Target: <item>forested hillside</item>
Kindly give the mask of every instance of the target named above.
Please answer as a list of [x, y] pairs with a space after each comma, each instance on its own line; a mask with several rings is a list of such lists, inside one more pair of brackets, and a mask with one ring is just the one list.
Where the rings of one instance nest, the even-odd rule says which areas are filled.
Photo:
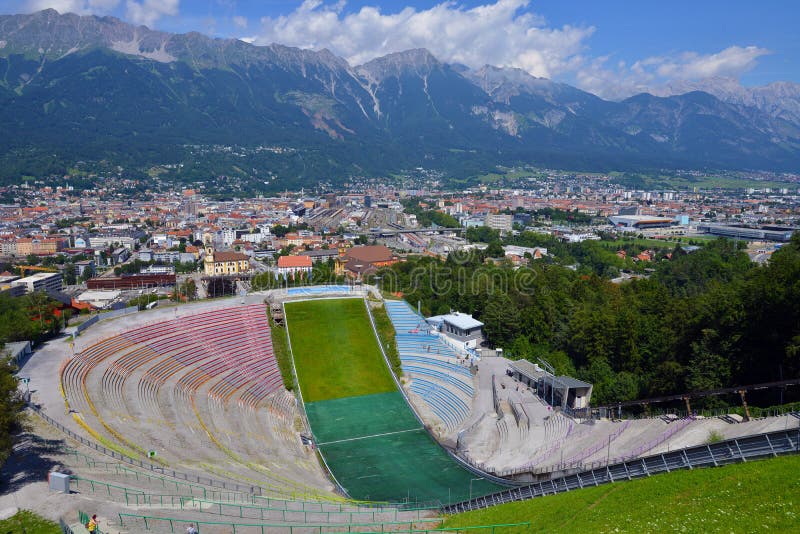
[[[384, 290], [400, 291], [410, 303], [421, 302], [423, 314], [445, 313], [452, 309], [473, 313], [484, 325], [489, 342], [515, 358], [547, 358], [562, 373], [576, 375], [595, 384], [594, 404], [688, 391], [800, 377], [800, 235], [795, 235], [792, 241], [774, 254], [767, 266], [754, 265], [736, 242], [719, 239], [690, 254], [677, 247], [668, 258], [656, 263], [650, 278], [614, 285], [603, 273], [621, 260], [597, 242], [570, 246], [563, 252], [579, 265], [571, 269], [552, 259], [534, 260], [529, 268], [514, 269], [509, 265], [486, 265], [484, 254], [452, 255], [444, 262], [430, 258], [410, 259], [380, 273]], [[536, 234], [523, 235], [515, 240], [536, 241]]]

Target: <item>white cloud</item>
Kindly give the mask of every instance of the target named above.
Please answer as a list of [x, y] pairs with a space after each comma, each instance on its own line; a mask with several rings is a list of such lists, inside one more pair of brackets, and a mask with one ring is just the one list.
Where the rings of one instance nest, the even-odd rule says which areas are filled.
[[758, 58], [770, 53], [769, 50], [755, 46], [731, 46], [716, 53], [706, 54], [699, 54], [695, 52], [684, 52], [669, 56], [656, 56], [637, 61], [629, 67], [623, 62], [618, 62], [615, 68], [607, 67], [609, 57], [602, 57], [591, 60], [577, 70], [575, 77], [578, 87], [603, 97], [617, 99], [648, 91], [656, 94], [663, 93], [662, 87], [671, 82], [688, 80], [692, 81], [715, 77], [724, 77], [736, 79], [756, 66]]
[[233, 22], [237, 27], [244, 29], [246, 29], [248, 25], [248, 21], [246, 17], [242, 16], [235, 16], [231, 18]]
[[692, 52], [687, 52], [679, 55], [678, 59], [662, 58], [655, 58], [654, 63], [657, 67], [657, 72], [659, 76], [672, 79], [698, 79], [716, 76], [737, 77], [753, 68], [758, 58], [770, 53], [767, 49], [751, 46], [744, 47], [732, 46], [714, 54], [702, 55]]
[[551, 77], [574, 67], [576, 55], [584, 48], [584, 42], [595, 30], [591, 27], [577, 27], [547, 28], [542, 18], [525, 11], [529, 0], [501, 0], [467, 9], [449, 0], [422, 11], [408, 6], [397, 12], [384, 14], [378, 7], [366, 6], [352, 13], [344, 13], [344, 2], [324, 3], [320, 0], [306, 0], [289, 15], [261, 18], [261, 31], [256, 40], [257, 44], [281, 43], [286, 45], [318, 49], [327, 48], [356, 65], [380, 56], [413, 48], [427, 48], [440, 60], [477, 67], [487, 64], [521, 68], [536, 76]]
[[144, 25], [152, 28], [155, 22], [163, 16], [174, 16], [178, 15], [179, 9], [179, 0], [144, 0], [140, 1], [132, 0], [126, 0], [126, 19], [132, 23]]
[[91, 14], [106, 14], [112, 11], [119, 4], [120, 0], [29, 0], [26, 5], [30, 11], [38, 11], [50, 8], [57, 10], [60, 14], [69, 13], [74, 13], [82, 15]]

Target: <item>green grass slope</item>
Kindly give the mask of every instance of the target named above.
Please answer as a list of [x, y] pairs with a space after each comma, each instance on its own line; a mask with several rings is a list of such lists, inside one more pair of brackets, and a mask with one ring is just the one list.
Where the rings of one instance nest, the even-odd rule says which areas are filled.
[[328, 299], [286, 303], [285, 307], [293, 356], [304, 401], [308, 403], [317, 401], [395, 391], [396, 387], [391, 375], [384, 362], [362, 299]]
[[[773, 459], [713, 468], [680, 471], [637, 480], [610, 484], [567, 493], [503, 505], [452, 516], [445, 523], [446, 527], [530, 521], [533, 527], [518, 532], [665, 533], [678, 532], [735, 533], [800, 532], [800, 456], [786, 456]], [[502, 529], [503, 534], [516, 530]]]
[[31, 534], [61, 534], [61, 529], [57, 523], [47, 520], [28, 510], [22, 510], [10, 518], [0, 522], [0, 534], [16, 534], [20, 533]]

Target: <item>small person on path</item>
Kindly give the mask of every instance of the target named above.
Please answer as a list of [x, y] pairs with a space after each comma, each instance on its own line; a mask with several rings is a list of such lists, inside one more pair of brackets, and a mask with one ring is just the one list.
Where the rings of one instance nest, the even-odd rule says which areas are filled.
[[190, 524], [190, 525], [187, 529], [186, 533], [189, 534], [198, 534], [198, 531], [193, 524]]
[[98, 531], [98, 522], [96, 514], [92, 516], [92, 517], [87, 524], [87, 529], [89, 533], [94, 533]]

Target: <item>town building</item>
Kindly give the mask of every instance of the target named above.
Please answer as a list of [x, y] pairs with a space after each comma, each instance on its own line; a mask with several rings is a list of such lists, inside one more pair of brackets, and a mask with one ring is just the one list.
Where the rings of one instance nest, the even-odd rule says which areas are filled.
[[0, 274], [0, 294], [4, 294], [11, 297], [18, 297], [24, 295], [26, 291], [26, 287], [23, 285], [13, 285], [14, 282], [20, 279], [20, 277], [7, 272]]
[[250, 272], [250, 261], [248, 256], [239, 252], [229, 251], [215, 251], [212, 246], [206, 246], [206, 253], [204, 259], [204, 271], [207, 276], [232, 275], [244, 274]]
[[305, 274], [310, 274], [312, 269], [312, 262], [311, 257], [304, 255], [299, 255], [295, 256], [281, 256], [278, 258], [277, 269], [277, 273], [285, 278], [290, 277], [294, 278], [299, 273], [301, 277]]
[[22, 278], [12, 282], [12, 285], [21, 286], [25, 287], [28, 294], [37, 291], [54, 292], [61, 291], [62, 287], [62, 277], [60, 273], [39, 272], [27, 277]]
[[176, 274], [132, 274], [112, 277], [98, 277], [90, 279], [86, 283], [88, 289], [141, 289], [164, 286], [174, 286], [176, 282]]
[[18, 256], [37, 255], [46, 255], [55, 254], [67, 248], [68, 240], [64, 238], [21, 238], [16, 240], [16, 253]]
[[311, 258], [312, 263], [325, 262], [330, 259], [337, 260], [339, 257], [339, 251], [335, 248], [331, 249], [319, 249], [301, 252], [300, 255], [303, 256], [307, 256]]
[[486, 227], [504, 232], [511, 232], [513, 225], [513, 216], [511, 215], [489, 213], [486, 215], [484, 223]]
[[95, 270], [95, 264], [94, 260], [89, 260], [85, 260], [79, 261], [74, 263], [76, 270], [76, 275], [79, 277], [83, 277], [88, 268], [90, 274], [94, 274]]
[[[130, 236], [110, 235], [100, 235], [96, 236], [89, 237], [89, 247], [96, 249], [106, 248], [114, 246], [120, 246], [133, 250], [138, 239]], [[76, 241], [76, 248], [77, 246], [77, 239]]]
[[344, 272], [352, 278], [356, 278], [360, 279], [362, 276], [376, 272], [379, 268], [389, 266], [397, 262], [398, 260], [388, 247], [381, 245], [372, 245], [368, 246], [358, 246], [347, 249], [342, 260]]

